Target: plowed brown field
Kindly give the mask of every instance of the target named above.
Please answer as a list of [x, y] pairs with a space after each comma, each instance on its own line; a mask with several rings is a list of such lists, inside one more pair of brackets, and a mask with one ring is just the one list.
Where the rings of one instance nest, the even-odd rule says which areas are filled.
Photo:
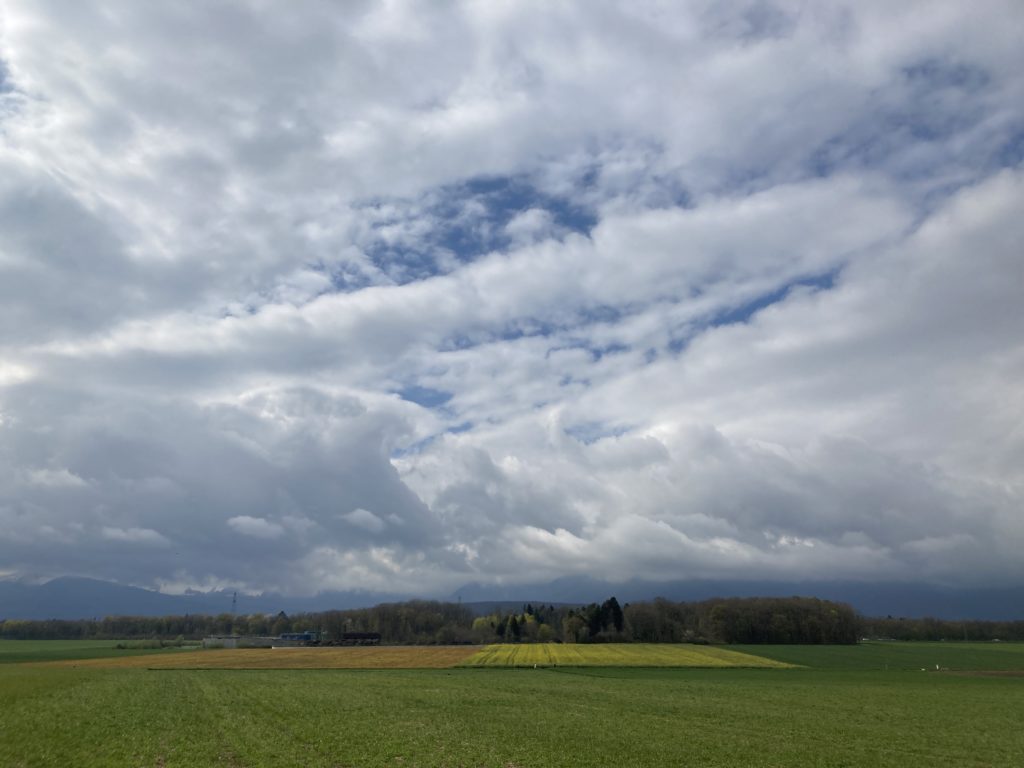
[[481, 650], [476, 646], [383, 646], [385, 647], [238, 649], [220, 649], [130, 657], [48, 662], [37, 665], [88, 668], [201, 669], [421, 669], [455, 667]]

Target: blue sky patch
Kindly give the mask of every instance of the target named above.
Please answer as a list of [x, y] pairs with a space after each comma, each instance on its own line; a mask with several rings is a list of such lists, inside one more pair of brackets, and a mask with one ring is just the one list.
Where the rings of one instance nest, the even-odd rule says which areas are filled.
[[[881, 168], [898, 178], [922, 178], [948, 171], [945, 163], [935, 163], [931, 157], [917, 159], [922, 147], [932, 144], [940, 151], [942, 143], [979, 125], [993, 109], [984, 98], [991, 85], [991, 75], [981, 67], [931, 58], [918, 61], [897, 71], [889, 83], [872, 96], [859, 118], [842, 131], [823, 142], [809, 154], [806, 164], [812, 174], [823, 177], [847, 168]], [[960, 159], [975, 164], [987, 162], [984, 148], [970, 148], [960, 150]]]
[[450, 188], [446, 192], [450, 195], [449, 204], [468, 199], [483, 203], [487, 208], [490, 220], [503, 226], [513, 219], [516, 215], [532, 208], [538, 208], [548, 211], [552, 216], [555, 224], [567, 230], [587, 235], [597, 222], [596, 214], [585, 207], [566, 198], [547, 194], [539, 190], [524, 175], [503, 177], [480, 177]]
[[436, 408], [444, 405], [450, 401], [453, 395], [448, 392], [418, 385], [411, 385], [400, 390], [396, 393], [404, 400], [415, 403], [426, 408]]
[[631, 347], [618, 343], [613, 343], [600, 347], [590, 347], [589, 350], [595, 362], [600, 360], [607, 355], [621, 354], [629, 351]]
[[1020, 129], [1007, 140], [1000, 149], [997, 155], [997, 160], [1000, 167], [1015, 167], [1024, 162], [1024, 129]]
[[597, 222], [596, 214], [585, 206], [540, 190], [525, 176], [476, 177], [435, 190], [417, 199], [377, 199], [359, 206], [363, 211], [382, 213], [373, 223], [371, 240], [362, 247], [374, 264], [400, 285], [449, 271], [452, 266], [471, 262], [485, 254], [510, 248], [516, 243], [506, 228], [516, 216], [532, 209], [545, 211], [554, 232], [588, 234]]
[[817, 290], [830, 290], [833, 286], [840, 270], [836, 269], [819, 275], [803, 277], [788, 283], [772, 291], [768, 292], [738, 306], [729, 309], [715, 315], [708, 324], [711, 327], [748, 322], [753, 315], [771, 305], [782, 301], [796, 288], [805, 287]]
[[976, 91], [986, 87], [991, 81], [990, 75], [983, 69], [977, 66], [960, 63], [946, 62], [939, 59], [926, 59], [903, 68], [902, 73], [907, 80], [922, 85], [927, 90], [954, 88]]
[[[689, 327], [680, 329], [680, 333], [672, 336], [667, 345], [668, 352], [676, 356], [684, 351], [696, 334], [709, 328], [746, 323], [756, 314], [767, 307], [785, 300], [793, 290], [806, 287], [815, 291], [832, 289], [841, 270], [837, 268], [824, 273], [797, 278], [771, 291], [766, 292], [746, 302], [719, 312], [713, 315], [697, 329]], [[645, 355], [645, 362], [650, 363], [657, 359], [657, 351], [650, 348]]]
[[629, 431], [628, 427], [611, 425], [598, 421], [579, 424], [565, 428], [564, 432], [574, 439], [584, 444], [589, 445], [606, 438], [613, 437], [618, 437], [625, 434]]

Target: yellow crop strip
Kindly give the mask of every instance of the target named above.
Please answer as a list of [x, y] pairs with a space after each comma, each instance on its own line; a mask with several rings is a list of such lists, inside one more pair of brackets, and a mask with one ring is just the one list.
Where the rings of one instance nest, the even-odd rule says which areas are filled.
[[487, 646], [462, 663], [465, 667], [536, 667], [556, 666], [579, 667], [653, 667], [720, 668], [738, 667], [753, 668], [788, 668], [793, 666], [778, 661], [716, 647], [668, 644], [498, 644]]

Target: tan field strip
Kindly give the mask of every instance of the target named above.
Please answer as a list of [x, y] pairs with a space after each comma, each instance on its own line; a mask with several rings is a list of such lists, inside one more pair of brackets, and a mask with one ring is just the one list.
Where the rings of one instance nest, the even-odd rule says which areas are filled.
[[462, 666], [483, 667], [542, 667], [555, 666], [578, 667], [664, 667], [687, 668], [792, 668], [792, 665], [761, 657], [717, 647], [680, 644], [497, 644], [487, 646], [464, 662]]
[[383, 647], [238, 649], [216, 649], [123, 657], [59, 661], [39, 663], [32, 666], [89, 668], [194, 669], [256, 670], [261, 669], [424, 669], [451, 668], [459, 665], [479, 651], [479, 646], [381, 646]]

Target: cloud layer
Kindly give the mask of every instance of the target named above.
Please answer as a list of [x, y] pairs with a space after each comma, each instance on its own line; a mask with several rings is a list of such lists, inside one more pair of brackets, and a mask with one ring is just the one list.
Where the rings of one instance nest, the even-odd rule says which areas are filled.
[[7, 1], [0, 4], [0, 536], [0, 575], [39, 578], [72, 573], [173, 590], [221, 586], [303, 593], [350, 588], [442, 594], [467, 582], [541, 581], [570, 574], [609, 578], [842, 578], [1006, 585], [1024, 580], [1024, 311], [1024, 219], [1024, 16], [1014, 2], [901, 4], [657, 3], [294, 3], [283, 16], [258, 1], [188, 6]]

